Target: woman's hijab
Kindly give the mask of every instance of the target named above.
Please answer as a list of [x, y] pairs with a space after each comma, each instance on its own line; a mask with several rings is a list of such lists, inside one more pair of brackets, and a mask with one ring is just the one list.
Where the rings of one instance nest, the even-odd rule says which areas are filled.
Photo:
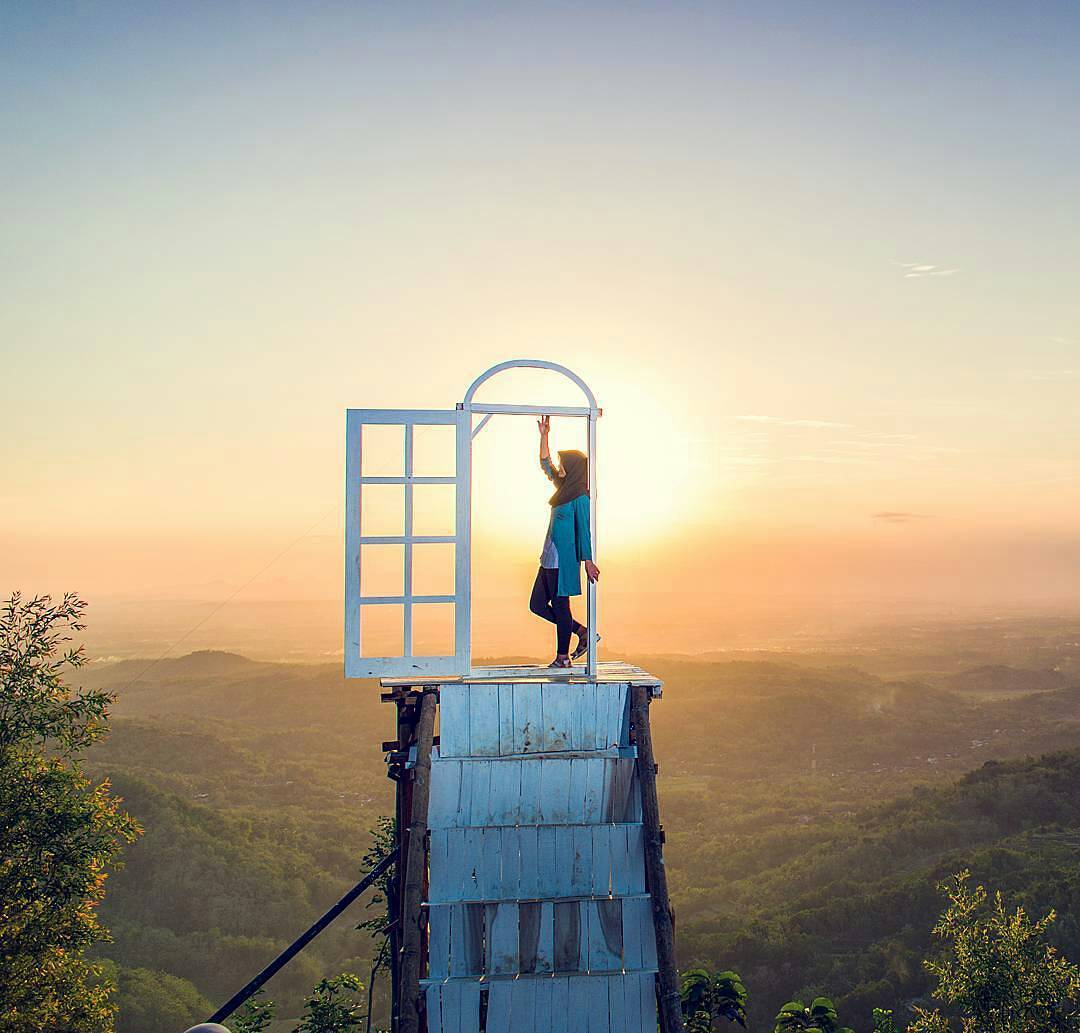
[[550, 506], [555, 507], [570, 502], [582, 495], [589, 495], [588, 472], [588, 460], [586, 455], [578, 450], [565, 450], [558, 453], [564, 473], [556, 491], [549, 500]]

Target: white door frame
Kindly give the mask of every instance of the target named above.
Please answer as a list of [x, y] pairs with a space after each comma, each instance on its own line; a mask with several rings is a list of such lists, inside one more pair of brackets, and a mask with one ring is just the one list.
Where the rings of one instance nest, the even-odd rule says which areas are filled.
[[[347, 409], [346, 470], [345, 675], [351, 677], [465, 676], [472, 673], [471, 620], [471, 541], [472, 439], [494, 415], [555, 415], [587, 419], [590, 525], [594, 561], [597, 556], [597, 419], [603, 414], [587, 384], [564, 365], [536, 359], [513, 359], [493, 366], [472, 383], [456, 410]], [[557, 372], [573, 381], [583, 391], [587, 406], [551, 406], [483, 403], [474, 400], [479, 387], [498, 373], [514, 368], [535, 368]], [[455, 596], [416, 596], [412, 594], [412, 546], [435, 542], [455, 543]], [[454, 477], [414, 477], [412, 473], [412, 426], [434, 425], [456, 426], [456, 469]], [[402, 596], [365, 597], [361, 594], [360, 569], [362, 544], [403, 544], [405, 569]], [[405, 497], [404, 535], [395, 536], [362, 536], [360, 523], [362, 484], [403, 484]], [[455, 653], [448, 656], [412, 657], [412, 607], [433, 603], [455, 604]], [[455, 534], [451, 536], [414, 536], [412, 510], [414, 484], [456, 484]], [[362, 427], [366, 424], [401, 425], [406, 429], [403, 477], [362, 476]], [[363, 657], [361, 614], [363, 606], [393, 604], [404, 605], [404, 655], [395, 657]], [[585, 676], [595, 679], [597, 672], [598, 585], [587, 581], [587, 624], [589, 632]], [[483, 417], [474, 430], [473, 415]]]

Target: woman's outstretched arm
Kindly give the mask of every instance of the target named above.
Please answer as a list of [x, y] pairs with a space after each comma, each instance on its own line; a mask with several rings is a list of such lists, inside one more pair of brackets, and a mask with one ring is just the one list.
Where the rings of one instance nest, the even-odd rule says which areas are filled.
[[539, 458], [541, 469], [552, 482], [557, 484], [559, 479], [555, 467], [550, 458], [549, 438], [550, 428], [550, 416], [542, 416], [538, 421], [540, 437], [539, 452]]

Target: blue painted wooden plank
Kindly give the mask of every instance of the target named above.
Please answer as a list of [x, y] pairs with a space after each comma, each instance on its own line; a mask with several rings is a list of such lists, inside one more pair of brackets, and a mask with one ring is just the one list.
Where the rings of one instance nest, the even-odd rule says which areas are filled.
[[582, 917], [580, 901], [560, 902], [554, 902], [553, 928], [554, 964], [556, 972], [572, 973], [583, 970], [583, 963], [587, 958], [587, 949], [584, 955], [581, 948], [582, 932]]
[[[461, 984], [460, 1011], [460, 1029], [457, 1033], [480, 1033], [480, 1009], [481, 987], [477, 981], [469, 981]], [[455, 1033], [447, 1030], [443, 1033]]]
[[445, 829], [431, 829], [429, 833], [429, 878], [428, 899], [432, 901], [439, 901], [448, 899], [447, 884], [449, 877], [448, 837], [450, 832]]
[[[623, 1030], [627, 1033], [641, 1033], [640, 1012], [640, 996], [638, 984], [639, 976], [634, 973], [625, 975], [615, 988], [623, 997]], [[649, 1033], [657, 1033], [655, 1026]]]
[[477, 974], [471, 970], [469, 945], [467, 941], [469, 928], [467, 920], [468, 905], [462, 904], [457, 904], [446, 907], [449, 916], [450, 938], [450, 953], [449, 976], [461, 976]]
[[490, 959], [487, 971], [494, 974], [512, 974], [518, 971], [519, 934], [518, 929], [518, 904], [511, 902], [487, 905], [489, 925]]
[[493, 790], [498, 783], [498, 792], [493, 794], [495, 801], [492, 810], [495, 823], [502, 825], [517, 825], [521, 810], [521, 782], [523, 761], [514, 759], [500, 761], [493, 766]]
[[597, 683], [596, 688], [596, 714], [595, 725], [596, 731], [595, 748], [599, 750], [607, 749], [612, 746], [612, 690], [613, 686], [609, 683]]
[[490, 985], [488, 993], [488, 1005], [486, 1029], [486, 1033], [513, 1033], [511, 1025], [511, 996], [512, 982], [507, 980], [493, 980]]
[[573, 868], [571, 880], [571, 894], [577, 896], [587, 896], [592, 892], [593, 874], [593, 827], [581, 825], [572, 826], [573, 846]]
[[583, 818], [586, 823], [598, 823], [603, 821], [604, 790], [605, 780], [605, 762], [601, 760], [593, 760], [585, 766], [587, 771]]
[[549, 752], [556, 752], [571, 749], [572, 704], [580, 694], [577, 686], [549, 685], [542, 686], [542, 707], [545, 732], [544, 739], [544, 749]]
[[592, 827], [592, 855], [589, 875], [590, 881], [589, 886], [584, 892], [600, 897], [608, 896], [611, 889], [613, 858], [612, 839], [616, 837], [626, 842], [620, 826], [610, 825], [598, 825]]
[[589, 900], [584, 905], [588, 920], [589, 952], [589, 971], [617, 971], [622, 969], [623, 937], [623, 901], [619, 899]]
[[639, 1017], [640, 1025], [638, 1033], [656, 1033], [657, 1024], [656, 980], [652, 974], [643, 974], [638, 976], [639, 1006]]
[[536, 967], [538, 972], [545, 972], [549, 973], [554, 971], [554, 901], [547, 900], [540, 903], [540, 925]]
[[541, 810], [540, 821], [545, 824], [565, 824], [569, 817], [570, 760], [561, 758], [544, 758], [541, 762], [541, 791], [540, 798]]
[[500, 849], [501, 871], [499, 886], [499, 895], [505, 899], [521, 899], [525, 896], [521, 891], [521, 872], [522, 860], [521, 849], [523, 834], [526, 830], [518, 827], [503, 827], [499, 832], [501, 845]]
[[542, 762], [539, 758], [522, 760], [521, 778], [520, 813], [519, 824], [538, 824], [540, 789]]
[[436, 900], [457, 901], [463, 899], [466, 866], [465, 839], [465, 829], [454, 828], [445, 830], [447, 841], [447, 854], [444, 872], [437, 876], [433, 863], [430, 877], [433, 887], [437, 883], [442, 889]]
[[567, 1033], [595, 1033], [590, 1024], [590, 1017], [587, 1010], [587, 988], [591, 977], [577, 975], [567, 977], [567, 1006], [566, 1013], [568, 1021], [566, 1027]]
[[652, 898], [639, 898], [636, 902], [642, 933], [641, 968], [647, 970], [656, 971], [658, 967], [657, 958], [655, 928], [652, 912]]
[[449, 828], [461, 823], [458, 818], [458, 807], [461, 779], [461, 762], [456, 760], [444, 760], [433, 756], [432, 761], [428, 819], [429, 828]]
[[439, 756], [444, 758], [465, 756], [469, 755], [469, 686], [450, 684], [440, 687], [439, 718], [439, 731], [440, 739]]
[[626, 1033], [627, 1028], [625, 998], [625, 986], [626, 978], [622, 976], [613, 976], [608, 979], [608, 990], [609, 998], [608, 1005], [610, 1026], [611, 1030]]
[[514, 742], [514, 688], [512, 684], [498, 684], [499, 714], [499, 749], [500, 755], [509, 755], [515, 753]]
[[447, 982], [442, 984], [442, 1022], [445, 1033], [454, 1033], [461, 1028], [462, 1010], [462, 1004], [461, 983], [455, 982]]
[[610, 1033], [610, 1019], [608, 1007], [608, 990], [607, 979], [600, 977], [591, 977], [581, 981], [583, 985], [585, 1011], [587, 1015], [588, 1033]]
[[630, 742], [630, 690], [628, 684], [623, 683], [619, 685], [620, 693], [620, 704], [621, 712], [619, 736], [619, 740], [620, 746], [628, 746]]
[[480, 886], [480, 897], [485, 900], [500, 899], [502, 895], [501, 891], [501, 839], [500, 828], [484, 828], [482, 836], [482, 852]]
[[568, 897], [576, 895], [573, 884], [574, 866], [574, 836], [573, 829], [568, 826], [556, 826], [554, 830], [555, 836], [555, 862], [553, 876], [553, 897]]
[[538, 897], [547, 898], [557, 896], [556, 888], [558, 884], [558, 870], [556, 860], [556, 827], [542, 826], [537, 829], [537, 837]]
[[627, 874], [626, 893], [640, 893], [645, 891], [644, 856], [644, 832], [642, 824], [630, 824], [625, 826], [627, 842]]
[[490, 809], [490, 789], [492, 769], [492, 762], [463, 762], [464, 771], [463, 783], [470, 783], [470, 805], [468, 823], [475, 826], [488, 826], [492, 824]]
[[450, 935], [451, 905], [431, 906], [428, 913], [429, 961], [429, 977], [439, 979], [446, 977], [449, 973], [450, 955]]
[[569, 760], [570, 768], [570, 784], [568, 802], [568, 821], [572, 823], [585, 823], [586, 789], [589, 766], [594, 762], [594, 758], [587, 758], [575, 757]]
[[[472, 975], [481, 975], [485, 969], [485, 939], [486, 905], [479, 903], [465, 904], [462, 912], [463, 924], [460, 938], [461, 948], [464, 953], [463, 962], [463, 974]], [[455, 948], [455, 933], [452, 919], [451, 945], [452, 966]]]
[[597, 708], [596, 703], [596, 697], [597, 683], [589, 683], [582, 692], [580, 719], [580, 743], [575, 748], [586, 751], [597, 750], [596, 721]]
[[[554, 1028], [553, 1021], [556, 1017], [553, 1011], [553, 996], [555, 980], [550, 978], [540, 978], [532, 981], [535, 986], [535, 1033], [553, 1033]], [[565, 1016], [559, 1016], [559, 1027], [560, 1031], [565, 1021]]]
[[515, 830], [519, 840], [520, 862], [519, 891], [521, 899], [532, 899], [541, 896], [539, 889], [538, 854], [538, 829], [534, 826], [522, 826]]
[[514, 692], [515, 752], [519, 753], [542, 752], [544, 748], [544, 733], [541, 690], [542, 686], [538, 684], [515, 684]]
[[474, 827], [462, 829], [464, 870], [462, 874], [463, 888], [462, 898], [466, 900], [477, 900], [483, 898], [483, 829]]
[[499, 701], [498, 686], [494, 684], [470, 684], [469, 713], [469, 754], [474, 757], [497, 756], [499, 752]]
[[537, 979], [517, 979], [512, 982], [511, 1001], [511, 1014], [514, 1033], [536, 1033], [536, 987]]
[[[443, 1033], [442, 1014], [441, 1008], [442, 984], [436, 983], [427, 986], [425, 990], [426, 1004], [426, 1021], [428, 1033]], [[453, 1033], [453, 1031], [447, 1031], [447, 1033]]]
[[569, 979], [564, 976], [556, 976], [551, 979], [551, 1012], [552, 1018], [551, 1033], [562, 1033], [569, 1029], [570, 1020], [569, 1011]]
[[518, 971], [522, 973], [535, 973], [537, 969], [540, 933], [541, 903], [536, 901], [518, 903], [518, 932], [519, 936]]
[[629, 971], [636, 971], [642, 969], [642, 946], [644, 937], [654, 935], [651, 917], [651, 913], [648, 909], [650, 902], [646, 899], [645, 904], [644, 916], [648, 924], [643, 923], [643, 911], [638, 900], [624, 900], [623, 913], [623, 936], [624, 940], [623, 953], [624, 968]]

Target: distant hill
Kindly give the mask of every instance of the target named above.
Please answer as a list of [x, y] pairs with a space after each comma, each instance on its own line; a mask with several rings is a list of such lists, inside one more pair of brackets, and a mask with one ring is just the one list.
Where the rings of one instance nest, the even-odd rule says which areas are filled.
[[752, 1014], [759, 1027], [791, 996], [835, 995], [845, 1022], [866, 1029], [873, 1006], [894, 1007], [900, 1015], [931, 987], [920, 961], [934, 950], [930, 930], [942, 906], [934, 885], [962, 868], [1040, 915], [1053, 906], [1059, 911], [1052, 938], [1069, 957], [1080, 958], [1080, 750], [1009, 762], [991, 761], [954, 783], [931, 789], [921, 788], [894, 801], [807, 826], [794, 825], [746, 842], [729, 853], [722, 842], [694, 859], [698, 895], [712, 903], [707, 909], [684, 905], [679, 910], [679, 953], [684, 962], [704, 961], [740, 970], [752, 993]]
[[1015, 695], [1059, 689], [1070, 684], [1070, 679], [1059, 671], [1048, 669], [1020, 669], [1005, 665], [983, 665], [950, 676], [942, 681], [949, 689], [961, 692], [974, 692], [1004, 695]]
[[[1037, 762], [1022, 758], [1073, 748], [1080, 739], [1080, 684], [1001, 696], [935, 681], [870, 674], [856, 666], [785, 654], [782, 659], [709, 661], [656, 658], [645, 662], [666, 684], [653, 712], [669, 873], [678, 919], [677, 935], [681, 960], [741, 968], [749, 984], [756, 1027], [799, 990], [821, 990], [840, 998], [857, 1028], [867, 1027], [870, 1004], [904, 1004], [926, 989], [920, 965], [939, 902], [932, 883], [963, 864], [1026, 899], [1080, 915], [1076, 867], [1076, 754], [1061, 753]], [[93, 665], [80, 672], [82, 683], [118, 690], [111, 738], [90, 755], [94, 772], [112, 779], [148, 832], [127, 854], [127, 868], [112, 877], [103, 913], [117, 939], [106, 951], [121, 964], [182, 976], [213, 1002], [240, 986], [356, 879], [371, 827], [393, 804], [379, 743], [394, 736], [393, 708], [380, 702], [378, 682], [345, 680], [338, 664], [268, 664], [225, 652], [201, 652], [173, 659]], [[279, 977], [275, 991], [287, 1012], [315, 979], [351, 967], [365, 975], [369, 939], [352, 929], [363, 909], [352, 911]], [[1075, 945], [1075, 928], [1062, 920], [1058, 933]]]

